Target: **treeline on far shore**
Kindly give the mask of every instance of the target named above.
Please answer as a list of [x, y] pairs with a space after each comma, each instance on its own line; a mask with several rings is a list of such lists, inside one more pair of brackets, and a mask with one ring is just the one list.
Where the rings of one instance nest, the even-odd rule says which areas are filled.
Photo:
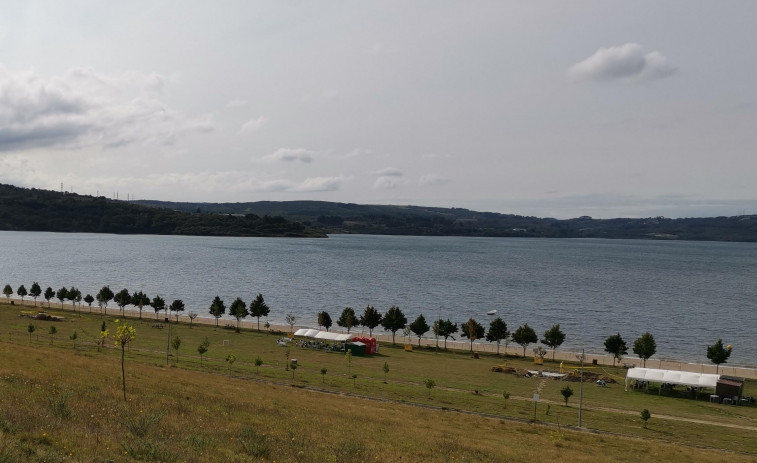
[[324, 233], [278, 216], [259, 216], [255, 214], [236, 215], [232, 214], [194, 214], [163, 208], [148, 207], [131, 202], [108, 199], [102, 196], [97, 197], [37, 189], [26, 189], [0, 183], [0, 230], [100, 233], [214, 236], [280, 237], [325, 237]]
[[[424, 335], [430, 332], [438, 338], [443, 338], [445, 351], [448, 339], [458, 333], [470, 341], [470, 351], [474, 350], [474, 341], [479, 340], [496, 343], [498, 356], [502, 342], [507, 347], [510, 342], [522, 346], [524, 358], [529, 345], [535, 344], [534, 356], [543, 359], [551, 349], [553, 360], [556, 350], [565, 342], [566, 336], [558, 323], [552, 326], [540, 337], [535, 330], [526, 323], [511, 331], [502, 317], [494, 317], [487, 328], [472, 317], [459, 324], [448, 319], [432, 320], [430, 325], [422, 313], [410, 323], [401, 308], [393, 305], [384, 314], [371, 305], [367, 305], [359, 316], [352, 307], [344, 307], [335, 323], [350, 332], [353, 327], [362, 326], [369, 330], [369, 336], [373, 337], [373, 330], [380, 326], [392, 334], [392, 344], [395, 344], [397, 331], [409, 338], [411, 333], [417, 336], [419, 348]], [[107, 313], [108, 304], [113, 301], [123, 313], [126, 306], [132, 305], [138, 309], [141, 320], [143, 308], [149, 307], [155, 312], [156, 320], [161, 311], [175, 315], [177, 323], [180, 314], [185, 311], [185, 303], [179, 298], [169, 303], [158, 295], [151, 298], [141, 291], [130, 292], [126, 287], [115, 293], [107, 284], [101, 288], [95, 296], [84, 294], [76, 287], [61, 287], [58, 291], [49, 286], [43, 291], [39, 283], [34, 281], [28, 290], [23, 284], [16, 288], [15, 293], [24, 301], [26, 297], [33, 298], [35, 307], [39, 298], [43, 297], [50, 308], [50, 302], [54, 297], [62, 306], [66, 300], [80, 307], [82, 301], [88, 305], [91, 313], [93, 302], [103, 313]], [[228, 305], [217, 295], [211, 302], [207, 311], [216, 319], [216, 327], [220, 318], [227, 314], [237, 320], [236, 331], [240, 331], [241, 321], [249, 316], [257, 319], [257, 328], [260, 332], [260, 317], [268, 317], [270, 309], [261, 292], [248, 303], [239, 296]], [[642, 365], [657, 352], [656, 340], [650, 332], [644, 332], [632, 343], [632, 352], [642, 361]], [[604, 339], [604, 351], [613, 356], [613, 365], [628, 354], [628, 345], [619, 332]], [[732, 353], [732, 345], [725, 346], [721, 338], [712, 345], [707, 346], [706, 357], [717, 366], [726, 363]], [[316, 324], [328, 331], [333, 325], [333, 319], [327, 311], [318, 311]], [[294, 314], [287, 313], [284, 318], [292, 333], [298, 320]], [[9, 283], [3, 287], [3, 294], [9, 302], [15, 291]], [[192, 311], [188, 315], [191, 324], [199, 314]], [[266, 330], [270, 326], [267, 320], [264, 324]]]

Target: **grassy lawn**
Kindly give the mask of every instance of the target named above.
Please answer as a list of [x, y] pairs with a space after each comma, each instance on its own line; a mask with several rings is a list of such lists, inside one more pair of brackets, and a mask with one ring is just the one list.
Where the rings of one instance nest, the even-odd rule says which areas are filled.
[[[579, 384], [536, 377], [528, 378], [490, 371], [493, 365], [504, 364], [518, 368], [536, 369], [531, 360], [482, 355], [476, 360], [469, 353], [422, 350], [408, 351], [382, 344], [379, 356], [348, 358], [343, 354], [275, 345], [276, 335], [245, 330], [241, 333], [205, 325], [172, 324], [170, 333], [183, 339], [176, 361], [174, 349], [166, 366], [167, 324], [163, 330], [152, 327], [156, 319], [130, 320], [138, 334], [126, 354], [127, 403], [121, 395], [120, 354], [110, 339], [100, 353], [94, 343], [103, 321], [112, 334], [116, 330], [115, 316], [47, 310], [67, 318], [64, 322], [48, 322], [19, 318], [20, 308], [0, 303], [0, 461], [250, 461], [251, 457], [265, 461], [342, 461], [344, 457], [393, 461], [409, 459], [416, 461], [552, 461], [569, 459], [577, 461], [634, 461], [651, 452], [658, 461], [674, 461], [694, 457], [702, 461], [720, 461], [724, 454], [676, 444], [682, 443], [756, 454], [757, 407], [725, 406], [699, 400], [623, 390], [624, 369], [600, 368], [601, 373], [621, 382], [604, 388], [584, 383], [582, 422], [586, 428], [639, 437], [645, 440], [516, 422], [504, 418], [534, 419], [532, 396], [538, 390], [542, 399], [536, 408], [536, 421], [571, 426], [577, 425]], [[196, 348], [206, 337], [210, 342], [207, 358], [201, 362]], [[566, 408], [560, 390], [568, 383], [575, 393]], [[646, 407], [653, 414], [647, 429], [643, 427], [638, 413]], [[752, 461], [753, 455], [728, 454], [729, 461]], [[287, 354], [299, 364], [297, 370], [286, 370]], [[748, 381], [746, 395], [757, 395], [757, 384]], [[494, 415], [500, 418], [461, 414], [458, 410]], [[435, 380], [434, 389], [425, 388], [425, 379]], [[231, 366], [225, 360], [230, 353], [238, 359]], [[259, 372], [254, 363], [257, 356], [264, 360]], [[31, 322], [37, 327], [31, 337], [26, 328]], [[383, 368], [385, 362], [390, 367], [385, 384]], [[77, 331], [76, 349], [69, 336]], [[558, 369], [560, 365], [547, 363], [544, 368]], [[51, 340], [49, 326], [58, 328]], [[503, 391], [511, 393], [506, 403]]]

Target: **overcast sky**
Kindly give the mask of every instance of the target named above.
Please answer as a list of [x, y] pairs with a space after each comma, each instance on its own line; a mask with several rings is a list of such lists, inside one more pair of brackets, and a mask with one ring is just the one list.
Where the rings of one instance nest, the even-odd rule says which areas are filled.
[[682, 217], [757, 213], [757, 27], [757, 2], [751, 1], [400, 1], [4, 1], [0, 2], [0, 182], [16, 185], [102, 195], [180, 201], [240, 202], [263, 200], [319, 200], [373, 204], [413, 204], [552, 217]]

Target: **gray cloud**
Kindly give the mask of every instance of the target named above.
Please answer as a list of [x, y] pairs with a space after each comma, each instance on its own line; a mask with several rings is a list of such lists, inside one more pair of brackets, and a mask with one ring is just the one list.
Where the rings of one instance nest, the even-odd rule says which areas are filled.
[[396, 177], [400, 177], [404, 175], [402, 171], [398, 169], [389, 167], [390, 168], [385, 168], [380, 170], [371, 172], [374, 175], [381, 176]]
[[240, 133], [249, 133], [254, 132], [260, 130], [266, 123], [267, 125], [268, 119], [264, 116], [260, 116], [257, 118], [249, 120], [243, 124], [240, 130]]
[[313, 162], [313, 157], [317, 152], [301, 148], [291, 149], [293, 148], [281, 148], [273, 153], [264, 157], [263, 159], [269, 161], [295, 162], [308, 163]]
[[627, 43], [623, 45], [599, 49], [589, 57], [571, 67], [568, 74], [573, 78], [579, 80], [602, 80], [606, 81], [624, 79], [648, 80], [666, 77], [675, 73], [676, 69], [668, 63], [667, 58], [658, 51], [654, 51], [645, 54], [641, 45], [634, 43]]
[[421, 176], [419, 182], [420, 185], [425, 186], [436, 186], [445, 184], [449, 182], [449, 179], [438, 174], [433, 173], [429, 173]]
[[213, 129], [210, 119], [190, 119], [169, 107], [155, 96], [163, 87], [165, 79], [158, 75], [130, 72], [115, 76], [100, 75], [90, 69], [74, 68], [59, 76], [45, 78], [32, 71], [12, 73], [0, 67], [0, 151], [8, 151], [41, 148], [81, 148], [87, 146], [116, 147], [139, 142], [163, 145], [172, 144], [181, 133], [192, 131], [206, 132]]

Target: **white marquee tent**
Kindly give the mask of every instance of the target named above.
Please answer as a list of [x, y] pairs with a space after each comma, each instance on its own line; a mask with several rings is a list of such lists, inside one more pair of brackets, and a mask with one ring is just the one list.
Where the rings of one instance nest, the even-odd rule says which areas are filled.
[[632, 368], [628, 370], [625, 382], [625, 388], [628, 389], [628, 385], [630, 380], [642, 381], [660, 383], [677, 384], [700, 388], [715, 388], [720, 375], [714, 374], [706, 374], [681, 371], [643, 368]]
[[294, 334], [294, 336], [306, 337], [323, 340], [336, 341], [340, 341], [342, 342], [350, 340], [354, 335], [350, 334], [336, 333], [324, 331], [313, 329], [308, 329], [304, 328], [297, 330]]

